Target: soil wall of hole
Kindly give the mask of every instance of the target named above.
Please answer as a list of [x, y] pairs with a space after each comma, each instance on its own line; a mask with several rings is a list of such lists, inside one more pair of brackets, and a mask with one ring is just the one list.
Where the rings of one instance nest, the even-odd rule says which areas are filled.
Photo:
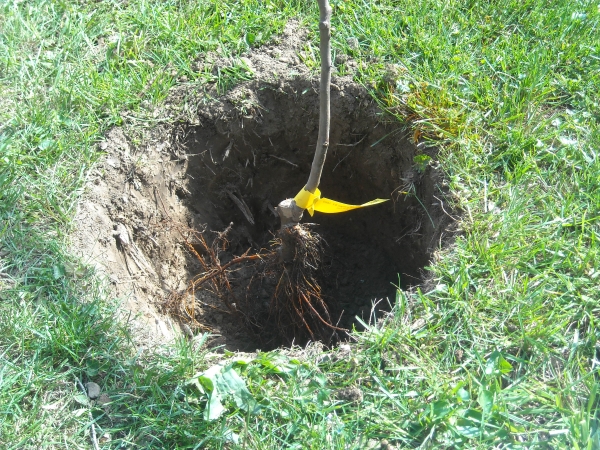
[[[264, 336], [242, 329], [218, 300], [209, 293], [196, 292], [197, 305], [174, 318], [160, 314], [171, 293], [184, 291], [189, 280], [203, 270], [195, 255], [186, 248], [183, 229], [203, 230], [208, 238], [233, 223], [226, 258], [267, 247], [280, 223], [273, 209], [282, 199], [294, 196], [307, 180], [318, 131], [318, 80], [306, 71], [289, 73], [289, 64], [274, 59], [268, 47], [247, 61], [253, 66], [255, 80], [240, 84], [220, 97], [215, 85], [211, 92], [191, 95], [189, 90], [175, 91], [166, 105], [194, 104], [194, 117], [154, 128], [136, 145], [125, 129], [113, 129], [102, 146], [108, 156], [95, 172], [90, 191], [79, 210], [74, 246], [110, 278], [114, 294], [125, 299], [126, 307], [143, 317], [142, 325], [155, 337], [172, 338], [171, 326], [190, 335], [199, 330], [215, 333], [215, 342], [233, 350], [265, 349], [289, 344], [272, 335]], [[379, 110], [366, 90], [348, 77], [335, 78], [332, 89], [332, 120], [330, 146], [320, 188], [325, 197], [358, 205], [376, 198], [390, 198], [386, 203], [341, 214], [306, 214], [303, 221], [317, 224], [315, 229], [326, 241], [319, 281], [325, 298], [331, 300], [339, 324], [345, 327], [356, 325], [355, 315], [368, 322], [374, 300], [385, 310], [393, 303], [397, 284], [404, 288], [419, 284], [431, 255], [441, 244], [444, 232], [451, 220], [444, 199], [446, 189], [432, 149], [428, 151], [432, 162], [418, 171], [413, 158], [424, 151], [418, 149], [395, 119], [387, 117]], [[290, 56], [299, 50], [291, 42], [284, 43]], [[122, 241], [125, 232], [130, 242]]]

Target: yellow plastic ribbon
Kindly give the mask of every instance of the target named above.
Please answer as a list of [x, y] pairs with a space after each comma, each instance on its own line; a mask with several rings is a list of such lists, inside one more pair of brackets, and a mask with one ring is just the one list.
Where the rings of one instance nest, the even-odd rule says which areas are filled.
[[376, 199], [360, 205], [350, 205], [325, 198], [321, 198], [321, 192], [317, 188], [314, 194], [303, 188], [295, 197], [294, 199], [297, 205], [302, 208], [307, 210], [312, 217], [315, 211], [326, 213], [339, 213], [348, 211], [381, 203], [389, 200], [387, 199]]

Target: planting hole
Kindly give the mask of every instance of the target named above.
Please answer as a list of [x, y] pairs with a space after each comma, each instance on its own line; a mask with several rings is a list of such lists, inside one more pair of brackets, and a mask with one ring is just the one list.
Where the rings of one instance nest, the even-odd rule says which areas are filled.
[[[209, 281], [190, 291], [190, 281], [208, 273], [206, 248], [197, 240], [201, 234], [209, 247], [232, 224], [216, 249], [221, 267], [240, 255], [270, 252], [280, 224], [274, 209], [281, 200], [295, 196], [307, 181], [318, 132], [318, 82], [314, 78], [291, 71], [286, 64], [272, 60], [267, 49], [244, 64], [253, 66], [254, 80], [239, 84], [221, 96], [214, 85], [212, 97], [181, 89], [170, 97], [171, 108], [193, 105], [194, 114], [171, 125], [158, 126], [136, 145], [120, 128], [111, 131], [102, 146], [107, 156], [78, 215], [78, 246], [106, 271], [117, 295], [127, 299], [127, 306], [147, 319], [145, 323], [155, 336], [168, 337], [170, 325], [178, 326], [187, 334], [210, 330], [215, 336], [213, 342], [231, 350], [267, 350], [282, 345], [305, 344], [311, 335], [286, 334], [277, 329], [270, 311], [274, 287], [255, 283], [260, 268], [251, 273], [247, 264], [231, 268], [229, 298], [219, 298]], [[363, 328], [357, 317], [367, 323], [394, 304], [398, 284], [403, 289], [418, 285], [433, 251], [439, 248], [445, 226], [451, 221], [440, 171], [435, 164], [435, 152], [416, 148], [397, 121], [381, 113], [366, 90], [348, 77], [335, 78], [332, 90], [332, 121], [329, 151], [320, 186], [323, 196], [346, 203], [361, 204], [376, 198], [389, 198], [389, 202], [339, 214], [305, 213], [302, 222], [316, 224], [309, 229], [324, 239], [316, 278], [323, 301], [328, 305], [331, 324], [338, 328]], [[250, 291], [254, 305], [250, 320], [243, 320], [235, 312], [236, 297]], [[345, 333], [332, 329], [327, 345], [345, 338]], [[266, 65], [280, 74], [274, 78]]]

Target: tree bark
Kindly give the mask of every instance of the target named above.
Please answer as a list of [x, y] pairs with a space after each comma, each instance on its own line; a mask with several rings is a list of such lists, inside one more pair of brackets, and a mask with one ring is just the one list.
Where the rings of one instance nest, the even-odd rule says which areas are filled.
[[[329, 145], [330, 123], [330, 91], [332, 63], [331, 58], [331, 15], [332, 11], [328, 0], [318, 0], [320, 15], [319, 23], [321, 67], [320, 92], [319, 130], [316, 148], [308, 181], [304, 188], [313, 194], [319, 185]], [[298, 224], [301, 219], [304, 209], [299, 207], [293, 199], [285, 199], [278, 205], [277, 210], [281, 220], [281, 227]]]
[[312, 193], [318, 188], [329, 145], [330, 121], [330, 95], [331, 73], [332, 64], [331, 57], [331, 47], [330, 43], [331, 33], [331, 9], [328, 0], [318, 0], [320, 12], [320, 19], [319, 23], [320, 37], [321, 72], [320, 87], [320, 102], [319, 131], [317, 144], [309, 178], [305, 189]]

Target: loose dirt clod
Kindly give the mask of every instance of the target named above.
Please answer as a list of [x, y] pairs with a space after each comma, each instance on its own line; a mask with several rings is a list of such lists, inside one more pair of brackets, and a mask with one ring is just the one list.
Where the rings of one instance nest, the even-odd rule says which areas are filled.
[[[317, 339], [330, 343], [345, 337], [342, 330], [361, 326], [355, 317], [368, 321], [378, 308], [388, 308], [395, 298], [396, 285], [405, 288], [421, 283], [422, 270], [441, 243], [443, 230], [452, 220], [434, 150], [418, 149], [396, 120], [383, 115], [364, 88], [353, 82], [351, 75], [334, 78], [331, 99], [332, 122], [328, 158], [324, 168], [320, 188], [330, 199], [359, 204], [377, 197], [390, 197], [391, 201], [370, 209], [355, 210], [341, 215], [318, 215], [283, 235], [278, 234], [279, 220], [274, 209], [282, 198], [293, 197], [306, 182], [317, 137], [318, 111], [318, 80], [297, 60], [305, 41], [305, 32], [290, 24], [277, 47], [264, 47], [247, 55], [253, 78], [223, 93], [219, 84], [205, 86], [183, 85], [175, 88], [164, 106], [154, 116], [170, 118], [139, 135], [135, 128], [115, 128], [109, 133], [103, 146], [108, 158], [96, 168], [88, 194], [79, 209], [74, 245], [111, 280], [114, 295], [125, 299], [126, 309], [141, 313], [138, 325], [148, 331], [148, 339], [167, 340], [172, 328], [213, 333], [214, 342], [231, 350], [265, 349]], [[278, 253], [280, 240], [299, 238], [310, 244], [301, 246], [303, 267], [294, 269], [295, 258]], [[237, 60], [212, 59], [201, 63], [222, 67], [236, 66]], [[339, 70], [353, 71], [352, 62], [349, 58]], [[416, 165], [413, 158], [418, 155], [429, 163]], [[296, 299], [284, 304], [284, 298]]]

